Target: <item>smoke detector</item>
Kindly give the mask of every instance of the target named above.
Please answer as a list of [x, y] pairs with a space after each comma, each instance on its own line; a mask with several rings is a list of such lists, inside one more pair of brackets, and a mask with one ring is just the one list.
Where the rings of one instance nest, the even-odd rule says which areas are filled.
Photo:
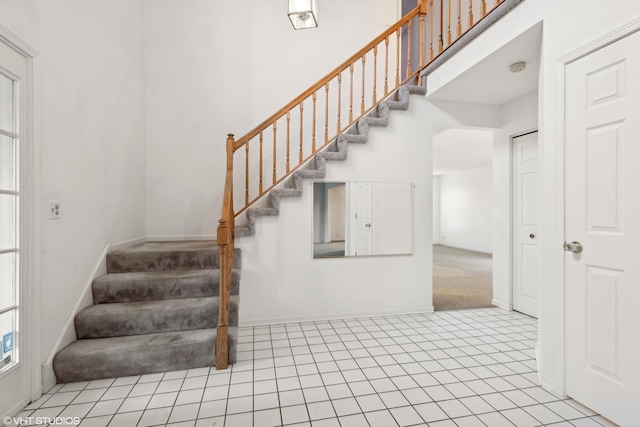
[[521, 62], [517, 62], [510, 65], [509, 68], [510, 72], [513, 73], [518, 73], [522, 71], [526, 68], [526, 62], [522, 61]]

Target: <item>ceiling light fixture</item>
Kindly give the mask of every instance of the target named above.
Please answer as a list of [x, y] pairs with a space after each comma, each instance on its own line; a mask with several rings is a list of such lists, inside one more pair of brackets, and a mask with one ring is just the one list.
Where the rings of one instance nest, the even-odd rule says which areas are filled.
[[318, 26], [317, 19], [317, 9], [316, 0], [289, 0], [288, 15], [291, 22], [295, 30], [310, 28], [314, 28]]
[[526, 68], [526, 62], [522, 61], [521, 62], [517, 62], [510, 65], [509, 68], [510, 72], [513, 73], [518, 73], [522, 71]]

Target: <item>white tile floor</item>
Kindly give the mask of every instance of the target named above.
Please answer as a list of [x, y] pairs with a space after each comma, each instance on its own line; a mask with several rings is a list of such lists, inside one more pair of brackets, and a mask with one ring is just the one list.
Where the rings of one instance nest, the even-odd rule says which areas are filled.
[[606, 420], [575, 402], [557, 398], [538, 386], [534, 350], [537, 333], [537, 321], [526, 316], [497, 309], [479, 309], [428, 314], [379, 317], [241, 328], [239, 332], [239, 362], [225, 372], [207, 368], [59, 385], [17, 415], [23, 417], [80, 417], [82, 427], [99, 426], [229, 426], [369, 426], [373, 427], [408, 426], [468, 427], [483, 426], [611, 426]]

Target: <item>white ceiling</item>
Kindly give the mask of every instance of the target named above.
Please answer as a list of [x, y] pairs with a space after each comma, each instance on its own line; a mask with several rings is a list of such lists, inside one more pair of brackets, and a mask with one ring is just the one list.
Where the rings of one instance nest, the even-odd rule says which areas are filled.
[[[540, 60], [542, 25], [538, 24], [520, 35], [447, 84], [426, 97], [430, 99], [494, 105], [501, 105], [537, 89]], [[511, 73], [508, 65], [525, 60], [527, 65], [524, 71], [517, 73]]]
[[493, 131], [487, 130], [463, 129], [449, 129], [433, 137], [433, 175], [443, 175], [451, 173], [492, 166], [492, 159]]

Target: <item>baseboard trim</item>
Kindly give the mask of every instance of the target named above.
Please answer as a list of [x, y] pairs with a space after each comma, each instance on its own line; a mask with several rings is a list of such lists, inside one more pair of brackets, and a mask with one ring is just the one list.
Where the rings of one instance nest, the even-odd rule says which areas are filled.
[[497, 307], [508, 311], [512, 311], [512, 308], [510, 304], [507, 304], [501, 301], [495, 300], [497, 299], [492, 299], [491, 303]]
[[378, 311], [356, 312], [340, 313], [324, 315], [295, 316], [285, 317], [278, 317], [259, 319], [240, 320], [240, 327], [262, 326], [289, 323], [299, 323], [317, 321], [362, 318], [362, 317], [373, 318], [397, 315], [430, 314], [434, 312], [433, 306], [417, 307], [412, 309], [390, 310]]
[[41, 367], [42, 379], [42, 388], [45, 393], [56, 385], [56, 379], [52, 365], [54, 357], [59, 350], [76, 340], [76, 334], [74, 320], [77, 313], [83, 309], [93, 304], [92, 287], [93, 280], [98, 277], [106, 274], [106, 258], [107, 254], [111, 249], [111, 244], [107, 242], [95, 265], [93, 270], [68, 317], [66, 322], [52, 350], [47, 358], [43, 363]]
[[547, 375], [544, 375], [539, 373], [539, 382], [541, 387], [550, 393], [559, 398], [566, 398], [566, 395], [559, 393], [555, 390], [555, 384], [552, 378]]
[[433, 244], [433, 246], [439, 246], [451, 248], [455, 249], [459, 249], [468, 251], [480, 253], [489, 255], [493, 255], [493, 253], [467, 247], [449, 245], [441, 242], [437, 244]]
[[146, 238], [146, 241], [150, 242], [171, 241], [210, 241], [208, 240], [215, 241], [216, 239], [216, 235], [184, 235], [180, 236], [170, 235], [168, 236], [151, 236]]
[[[2, 419], [4, 419], [8, 417], [13, 417], [19, 413], [26, 405], [30, 403], [30, 400], [27, 398], [21, 401], [15, 406], [10, 410], [8, 414], [2, 414]], [[4, 422], [2, 425], [5, 426]]]
[[122, 249], [133, 246], [139, 244], [145, 243], [148, 239], [145, 237], [138, 237], [136, 238], [117, 243], [111, 245], [110, 248], [111, 252], [113, 250]]

